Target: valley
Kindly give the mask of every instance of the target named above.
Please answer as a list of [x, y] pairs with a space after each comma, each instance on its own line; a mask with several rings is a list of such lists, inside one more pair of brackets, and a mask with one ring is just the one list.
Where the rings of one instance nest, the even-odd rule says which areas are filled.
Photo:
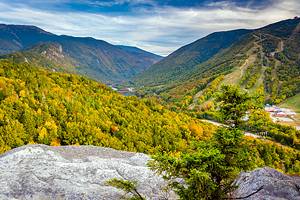
[[116, 45], [90, 37], [79, 37], [53, 34], [35, 26], [0, 24], [0, 170], [0, 198], [7, 199], [99, 199], [120, 199], [125, 198], [138, 200], [153, 199], [205, 199], [229, 199], [297, 198], [300, 168], [300, 18], [280, 21], [257, 29], [241, 29], [215, 32], [182, 47], [165, 57], [160, 56], [133, 46]]

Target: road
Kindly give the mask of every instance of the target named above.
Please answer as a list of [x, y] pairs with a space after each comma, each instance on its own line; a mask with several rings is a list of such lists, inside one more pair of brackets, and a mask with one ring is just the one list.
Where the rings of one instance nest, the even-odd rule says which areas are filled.
[[[221, 126], [225, 127], [229, 127], [228, 125], [213, 121], [204, 119], [201, 119], [201, 121], [202, 121], [213, 124], [220, 127]], [[244, 131], [244, 135], [256, 138], [263, 138], [260, 136], [250, 132]]]

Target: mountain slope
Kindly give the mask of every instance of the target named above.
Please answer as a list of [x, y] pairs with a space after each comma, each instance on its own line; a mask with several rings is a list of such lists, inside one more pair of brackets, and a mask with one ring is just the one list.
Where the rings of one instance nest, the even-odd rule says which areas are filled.
[[55, 40], [53, 39], [57, 37], [57, 36], [34, 26], [16, 25], [10, 25], [0, 24], [0, 54], [6, 54], [21, 50], [27, 48], [40, 42], [49, 41]]
[[129, 53], [130, 53], [135, 56], [141, 57], [146, 61], [153, 63], [155, 63], [162, 59], [163, 57], [146, 51], [142, 49], [135, 47], [131, 46], [117, 45], [116, 46]]
[[17, 63], [21, 63], [23, 62], [32, 64], [30, 65], [39, 66], [43, 66], [43, 67], [53, 71], [59, 71], [72, 73], [76, 73], [77, 72], [75, 71], [79, 69], [78, 65], [76, 69], [77, 62], [73, 59], [63, 52], [62, 47], [59, 43], [40, 43], [27, 50], [15, 52], [16, 53], [1, 56], [0, 58], [10, 59], [12, 62]]
[[[256, 89], [263, 86], [269, 100], [273, 102], [278, 103], [287, 97], [292, 96], [300, 92], [300, 63], [299, 59], [300, 51], [299, 29], [300, 18], [286, 20], [255, 30], [249, 31], [234, 42], [227, 48], [221, 49], [209, 59], [199, 62], [191, 67], [182, 68], [181, 75], [169, 79], [156, 72], [156, 68], [160, 68], [165, 71], [171, 71], [180, 65], [173, 66], [161, 65], [162, 62], [174, 63], [178, 58], [178, 56], [166, 58], [151, 67], [135, 79], [137, 84], [150, 87], [150, 91], [152, 91], [177, 97], [183, 96], [188, 94], [192, 95], [196, 94], [208, 86], [213, 80], [224, 74], [223, 80], [218, 83], [225, 83], [236, 84], [250, 90]], [[152, 81], [148, 81], [152, 76], [154, 80], [159, 80], [158, 82]], [[212, 47], [206, 46], [207, 50]], [[173, 55], [179, 54], [175, 52]]]
[[[0, 24], [0, 55], [14, 53], [17, 51], [24, 51], [38, 52], [37, 47], [42, 43], [53, 43], [61, 45], [61, 48], [63, 55], [71, 59], [73, 64], [77, 66], [76, 71], [81, 74], [85, 74], [95, 79], [105, 81], [105, 82], [126, 80], [136, 74], [141, 72], [162, 58], [141, 50], [137, 52], [130, 50], [133, 47], [123, 48], [113, 45], [101, 40], [97, 40], [93, 38], [85, 37], [74, 37], [62, 35], [62, 36], [55, 35], [33, 26], [11, 25]], [[33, 46], [36, 50], [30, 50]], [[68, 66], [69, 60], [66, 61]], [[22, 55], [18, 54], [18, 58]], [[52, 59], [48, 59], [48, 63]]]
[[[3, 59], [0, 63], [0, 154], [14, 148], [27, 144], [40, 143], [54, 146], [63, 145], [90, 145], [110, 147], [115, 149], [152, 154], [165, 152], [174, 155], [180, 155], [180, 152], [193, 151], [192, 145], [195, 141], [204, 140], [209, 140], [217, 128], [185, 113], [171, 111], [158, 103], [155, 98], [149, 99], [142, 99], [135, 97], [128, 97], [118, 94], [102, 84], [78, 75], [55, 72], [51, 72], [25, 63], [15, 64]], [[299, 150], [273, 142], [245, 136], [245, 152], [252, 156], [253, 162], [259, 166], [268, 165], [289, 172], [299, 173]]]
[[[3, 59], [0, 63], [0, 153], [10, 149], [30, 143], [38, 143], [56, 145], [64, 145], [79, 144], [105, 146], [124, 150], [151, 153], [162, 151], [174, 151], [188, 148], [188, 143], [197, 137], [208, 138], [213, 132], [215, 128], [185, 114], [169, 111], [152, 99], [139, 99], [135, 97], [126, 97], [113, 91], [104, 85], [84, 77], [72, 74], [53, 72], [32, 66], [26, 63], [16, 64]], [[200, 134], [189, 129], [190, 125], [202, 130]]]
[[150, 68], [141, 74], [137, 76], [136, 81], [141, 84], [150, 85], [155, 85], [164, 84], [172, 81], [179, 78], [193, 69], [196, 65], [205, 61], [209, 59], [222, 50], [225, 49], [251, 31], [240, 29], [242, 30], [237, 30], [225, 32], [219, 32], [211, 34], [205, 37], [183, 47], [177, 50], [159, 62], [150, 67]]

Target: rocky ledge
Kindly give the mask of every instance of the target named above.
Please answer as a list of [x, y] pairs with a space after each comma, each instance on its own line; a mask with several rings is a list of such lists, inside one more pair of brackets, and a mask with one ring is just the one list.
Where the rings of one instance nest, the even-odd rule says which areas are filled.
[[147, 199], [174, 199], [174, 193], [168, 192], [162, 192], [162, 189], [166, 184], [162, 178], [156, 175], [146, 166], [149, 156], [144, 154], [119, 151], [113, 149], [89, 146], [75, 146], [53, 147], [42, 145], [28, 145], [10, 151], [4, 154], [0, 155], [0, 199], [92, 199], [120, 199], [125, 193], [107, 185], [106, 181], [112, 178], [120, 178], [128, 180], [133, 180], [138, 182], [138, 191], [147, 197]]
[[[157, 199], [172, 200], [177, 198], [173, 192], [164, 190], [166, 183], [161, 177], [156, 175], [146, 166], [150, 158], [145, 154], [120, 151], [108, 148], [89, 146], [75, 146], [53, 147], [42, 145], [28, 145], [10, 151], [0, 156], [0, 199], [72, 199], [107, 199], [112, 200], [124, 198], [124, 192], [107, 185], [106, 181], [112, 178], [119, 178], [138, 182], [138, 191], [148, 199]], [[300, 200], [300, 178], [297, 176], [287, 176], [271, 168], [266, 167], [249, 172], [241, 173], [235, 182], [239, 186], [232, 195], [234, 198], [247, 197], [242, 199], [251, 200], [257, 199], [272, 200]]]

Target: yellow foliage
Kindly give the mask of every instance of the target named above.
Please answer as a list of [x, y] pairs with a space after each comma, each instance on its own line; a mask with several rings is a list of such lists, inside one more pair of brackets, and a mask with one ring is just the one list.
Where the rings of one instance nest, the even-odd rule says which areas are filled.
[[181, 150], [187, 149], [188, 145], [187, 146], [187, 141], [185, 140], [180, 140], [178, 143], [178, 151], [183, 151]]
[[32, 140], [31, 140], [27, 143], [30, 144], [35, 144], [37, 143]]
[[178, 151], [174, 152], [171, 152], [170, 155], [171, 156], [175, 158], [180, 158], [180, 157], [182, 154], [182, 152]]
[[[193, 137], [188, 125], [193, 121], [200, 126], [199, 120], [192, 117], [184, 113], [179, 113], [169, 110], [159, 103], [159, 99], [139, 99], [136, 97], [125, 97], [108, 89], [103, 85], [99, 83], [80, 76], [67, 74], [53, 73], [26, 65], [19, 65], [2, 61], [0, 64], [0, 68], [5, 69], [5, 77], [0, 77], [0, 91], [2, 86], [5, 99], [1, 101], [0, 120], [6, 121], [10, 121], [14, 120], [19, 123], [19, 128], [11, 124], [5, 124], [4, 127], [7, 132], [13, 132], [9, 146], [14, 147], [19, 146], [29, 141], [51, 145], [58, 145], [61, 141], [55, 140], [58, 138], [64, 138], [63, 144], [69, 145], [76, 144], [106, 146], [123, 150], [127, 150], [138, 151], [146, 153], [156, 153], [162, 150], [182, 151], [189, 148], [190, 141]], [[201, 132], [200, 127], [192, 131], [200, 138]], [[192, 100], [192, 96], [188, 96], [184, 99], [188, 105]], [[0, 141], [7, 137], [0, 134]], [[21, 97], [26, 95], [26, 99]]]
[[42, 110], [39, 108], [38, 107], [37, 114], [41, 115], [39, 114], [42, 114]]
[[47, 127], [47, 129], [55, 132], [56, 134], [57, 130], [57, 126], [53, 120], [50, 120], [45, 122], [45, 127]]
[[6, 81], [2, 79], [0, 79], [0, 89], [4, 89], [6, 85]]
[[53, 139], [50, 144], [52, 146], [60, 146], [60, 140], [58, 139]]
[[8, 102], [10, 103], [14, 103], [18, 100], [18, 96], [16, 94], [12, 94], [14, 95], [11, 95], [4, 100]]
[[72, 100], [73, 94], [72, 96], [72, 91], [67, 91], [65, 95], [65, 99], [69, 102]]
[[4, 120], [4, 114], [3, 110], [0, 109], [0, 120]]
[[59, 94], [63, 92], [63, 89], [59, 87], [53, 87], [52, 90], [52, 92]]
[[114, 133], [119, 131], [119, 130], [118, 126], [114, 125], [112, 125], [111, 128], [111, 132]]
[[11, 149], [12, 148], [6, 145], [2, 146], [0, 146], [0, 154], [1, 154]]
[[25, 97], [26, 95], [26, 91], [25, 90], [21, 90], [19, 93], [20, 98], [21, 97]]
[[23, 80], [21, 83], [20, 81], [20, 86], [21, 88], [25, 88], [26, 84]]
[[201, 139], [203, 135], [203, 128], [199, 125], [194, 122], [191, 122], [190, 126], [189, 124], [189, 129], [194, 137], [197, 139]]
[[44, 139], [46, 136], [47, 138], [48, 132], [47, 134], [47, 130], [44, 126], [39, 132], [39, 136], [38, 137], [40, 141]]

